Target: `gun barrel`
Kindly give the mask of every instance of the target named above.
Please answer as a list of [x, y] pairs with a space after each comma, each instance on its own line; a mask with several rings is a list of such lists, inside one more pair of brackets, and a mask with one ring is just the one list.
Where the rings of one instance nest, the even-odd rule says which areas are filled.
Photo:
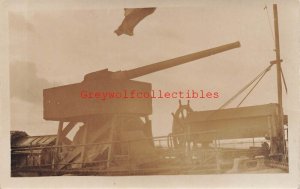
[[199, 59], [203, 58], [216, 54], [236, 48], [240, 47], [240, 42], [238, 41], [233, 43], [232, 43], [205, 50], [186, 55], [172, 59], [152, 64], [125, 71], [122, 71], [113, 73], [112, 78], [117, 79], [131, 79], [135, 78], [155, 72], [166, 69], [183, 64], [189, 62]]

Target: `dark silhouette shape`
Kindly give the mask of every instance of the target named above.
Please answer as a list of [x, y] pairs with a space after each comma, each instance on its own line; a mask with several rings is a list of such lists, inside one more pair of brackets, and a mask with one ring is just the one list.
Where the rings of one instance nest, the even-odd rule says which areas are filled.
[[151, 14], [155, 11], [156, 8], [126, 8], [124, 9], [125, 13], [124, 12], [125, 17], [122, 23], [116, 31], [115, 29], [115, 33], [119, 36], [123, 34], [126, 34], [132, 37], [134, 29], [137, 24], [147, 16]]

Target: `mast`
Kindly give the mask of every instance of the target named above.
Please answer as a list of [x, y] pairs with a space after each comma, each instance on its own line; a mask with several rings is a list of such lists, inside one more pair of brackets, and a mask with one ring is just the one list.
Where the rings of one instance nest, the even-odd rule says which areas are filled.
[[284, 148], [279, 150], [281, 151], [284, 155], [285, 153], [285, 138], [284, 134], [283, 117], [283, 113], [282, 94], [282, 80], [281, 75], [282, 77], [281, 63], [282, 61], [280, 57], [280, 50], [279, 33], [278, 14], [277, 8], [277, 4], [273, 4], [274, 23], [275, 41], [275, 47], [276, 59], [277, 60], [273, 61], [276, 65], [277, 70], [277, 94], [279, 110], [278, 114], [279, 120], [279, 126], [281, 133], [279, 136], [281, 137], [282, 143], [284, 145], [280, 145]]
[[[280, 110], [282, 110], [282, 88], [281, 67], [281, 63], [282, 61], [280, 57], [280, 47], [279, 36], [278, 15], [277, 8], [277, 4], [273, 4], [274, 21], [275, 37], [275, 45], [276, 59], [275, 61], [277, 69], [277, 84], [278, 102]], [[281, 112], [282, 114], [282, 111]]]

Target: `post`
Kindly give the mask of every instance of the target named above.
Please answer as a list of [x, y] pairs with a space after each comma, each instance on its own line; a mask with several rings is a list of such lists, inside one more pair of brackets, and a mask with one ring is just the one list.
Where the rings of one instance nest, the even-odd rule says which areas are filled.
[[81, 149], [80, 164], [81, 162], [80, 167], [83, 168], [85, 163], [86, 163], [86, 150], [87, 146], [86, 145], [88, 142], [88, 135], [87, 137], [88, 133], [89, 125], [90, 124], [89, 122], [85, 123], [84, 128], [83, 137], [82, 141], [83, 140]]
[[61, 143], [62, 134], [63, 128], [63, 124], [64, 122], [63, 121], [59, 121], [59, 127], [58, 128], [56, 142], [56, 146], [60, 145]]
[[119, 117], [118, 115], [114, 115], [112, 119], [110, 124], [111, 124], [110, 128], [111, 128], [109, 132], [110, 132], [108, 142], [109, 140], [110, 145], [109, 147], [107, 160], [106, 165], [107, 163], [107, 167], [108, 169], [111, 165], [111, 161], [112, 163], [115, 154], [114, 153], [115, 149], [114, 149], [116, 144], [115, 141], [115, 135], [116, 125], [120, 124], [119, 121]]
[[56, 146], [51, 152], [52, 154], [52, 169], [55, 169], [56, 167], [56, 165], [54, 165], [58, 162], [55, 160], [57, 160], [56, 158], [58, 157], [60, 152], [61, 152], [61, 148], [57, 146], [62, 145], [61, 144], [61, 138], [63, 127], [64, 122], [63, 121], [59, 121], [59, 125], [57, 133], [56, 142], [55, 146]]

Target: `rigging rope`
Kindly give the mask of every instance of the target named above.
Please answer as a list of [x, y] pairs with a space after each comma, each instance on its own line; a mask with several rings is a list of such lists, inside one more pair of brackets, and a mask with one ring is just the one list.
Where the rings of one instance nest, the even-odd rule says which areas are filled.
[[269, 69], [265, 69], [265, 71], [264, 72], [255, 84], [251, 89], [245, 96], [237, 106], [237, 107], [241, 107], [240, 106], [250, 94], [262, 79], [268, 71], [269, 71], [271, 67], [269, 67]]
[[[275, 44], [274, 31], [273, 33], [273, 28], [271, 24], [270, 14], [269, 14], [267, 5], [265, 4], [264, 10], [266, 10], [267, 17], [269, 24], [270, 30], [272, 37], [272, 38]], [[285, 90], [287, 94], [288, 91], [287, 86], [284, 75], [282, 70], [281, 69], [281, 73], [284, 84]]]
[[286, 93], [288, 93], [287, 85], [285, 79], [285, 77], [281, 68], [282, 81], [283, 80], [284, 85]]
[[272, 38], [275, 43], [275, 40], [272, 27], [270, 19], [270, 15], [269, 14], [267, 5], [265, 5], [264, 10], [266, 10], [266, 12], [268, 20], [271, 33]]
[[217, 109], [219, 110], [222, 109], [232, 102], [237, 97], [249, 87], [258, 79], [262, 77], [266, 72], [270, 70], [270, 68], [274, 65], [272, 64], [270, 65], [259, 74], [251, 81], [244, 87], [240, 90], [231, 98], [221, 106]]

